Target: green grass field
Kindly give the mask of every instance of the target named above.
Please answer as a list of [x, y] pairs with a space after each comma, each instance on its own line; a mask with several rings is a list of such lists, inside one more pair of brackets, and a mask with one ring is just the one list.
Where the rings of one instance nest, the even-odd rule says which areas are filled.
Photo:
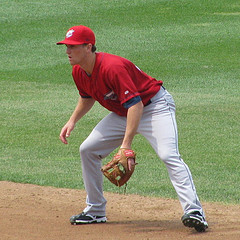
[[[235, 0], [212, 0], [208, 1], [196, 0], [143, 0], [123, 1], [111, 0], [77, 1], [69, 0], [13, 1], [1, 0], [0, 18], [1, 22], [0, 56], [1, 104], [0, 110], [1, 126], [0, 151], [0, 180], [47, 185], [68, 188], [83, 188], [79, 155], [78, 150], [79, 146], [99, 120], [109, 113], [97, 104], [78, 124], [73, 133], [67, 146], [63, 145], [58, 138], [61, 129], [74, 109], [78, 99], [78, 94], [71, 76], [71, 67], [65, 54], [65, 46], [56, 46], [56, 42], [62, 40], [68, 28], [75, 25], [83, 24], [92, 28], [96, 34], [98, 50], [120, 55], [131, 60], [147, 73], [158, 79], [162, 79], [166, 88], [173, 94], [177, 107], [177, 115], [180, 151], [184, 160], [190, 167], [199, 196], [202, 201], [213, 201], [240, 204], [240, 146], [240, 127], [239, 123], [240, 111], [240, 53], [239, 35], [240, 29], [240, 3]], [[148, 143], [140, 136], [136, 136], [133, 147], [138, 153], [138, 166], [128, 186], [128, 193], [176, 198], [176, 194], [169, 180], [165, 166], [158, 159]], [[104, 185], [105, 191], [119, 192], [117, 188], [105, 180]]]

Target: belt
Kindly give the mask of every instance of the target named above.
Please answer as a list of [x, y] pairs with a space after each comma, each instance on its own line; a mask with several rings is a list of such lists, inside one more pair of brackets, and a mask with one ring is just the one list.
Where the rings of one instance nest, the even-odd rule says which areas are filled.
[[[151, 99], [143, 106], [145, 107], [151, 104], [152, 103]], [[162, 86], [160, 87], [164, 90], [166, 89]]]

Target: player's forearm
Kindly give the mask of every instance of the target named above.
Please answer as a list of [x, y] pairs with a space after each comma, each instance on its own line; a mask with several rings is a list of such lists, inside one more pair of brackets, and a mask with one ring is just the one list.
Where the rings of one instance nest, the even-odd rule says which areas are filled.
[[144, 107], [141, 101], [128, 109], [127, 120], [126, 130], [124, 138], [122, 143], [121, 148], [126, 148], [131, 149], [131, 145], [134, 137], [136, 133], [142, 116], [143, 108]]
[[75, 124], [91, 109], [95, 102], [95, 100], [91, 98], [89, 98], [85, 99], [80, 97], [77, 105], [69, 120], [69, 122], [71, 122]]

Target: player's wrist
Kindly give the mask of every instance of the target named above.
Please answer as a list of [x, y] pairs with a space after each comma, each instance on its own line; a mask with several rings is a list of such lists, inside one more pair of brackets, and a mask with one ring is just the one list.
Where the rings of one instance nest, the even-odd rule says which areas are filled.
[[120, 149], [132, 149], [131, 146], [132, 145], [121, 145]]

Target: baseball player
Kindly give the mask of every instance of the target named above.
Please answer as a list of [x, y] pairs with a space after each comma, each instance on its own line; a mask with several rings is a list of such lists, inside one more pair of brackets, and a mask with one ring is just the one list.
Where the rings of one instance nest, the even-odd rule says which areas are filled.
[[[96, 52], [95, 40], [95, 36], [92, 30], [85, 25], [71, 27], [67, 32], [64, 40], [57, 43], [66, 45], [66, 51], [69, 61], [72, 66], [72, 75], [80, 96], [76, 107], [71, 116], [60, 132], [60, 139], [64, 144], [68, 144], [67, 139], [77, 123], [92, 107], [96, 101], [111, 112], [99, 122], [86, 139], [80, 146], [80, 154], [82, 166], [83, 179], [87, 195], [86, 202], [86, 207], [83, 212], [70, 218], [71, 224], [94, 223], [106, 222], [106, 200], [103, 195], [103, 175], [101, 169], [102, 160], [118, 147], [127, 149], [131, 149], [132, 142], [136, 134], [142, 134], [149, 142], [158, 156], [166, 165], [170, 178], [179, 198], [184, 214], [181, 220], [185, 226], [194, 228], [201, 233], [208, 227], [202, 207], [198, 198], [189, 168], [180, 157], [178, 146], [178, 136], [175, 115], [175, 106], [173, 98], [163, 86], [163, 82], [159, 81], [148, 75], [130, 61], [119, 56], [101, 52]], [[128, 160], [129, 168], [135, 164], [131, 159]]]

